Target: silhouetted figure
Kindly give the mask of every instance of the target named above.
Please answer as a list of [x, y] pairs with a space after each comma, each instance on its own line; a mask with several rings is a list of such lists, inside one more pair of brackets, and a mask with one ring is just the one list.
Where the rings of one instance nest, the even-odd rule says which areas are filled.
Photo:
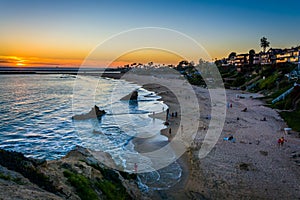
[[169, 107], [166, 111], [166, 121], [168, 121], [169, 111]]
[[265, 116], [262, 120], [261, 118], [261, 121], [267, 121]]

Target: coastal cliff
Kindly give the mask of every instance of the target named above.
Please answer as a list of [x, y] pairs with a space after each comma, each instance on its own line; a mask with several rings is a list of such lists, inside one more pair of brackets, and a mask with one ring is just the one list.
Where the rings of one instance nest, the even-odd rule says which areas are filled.
[[[140, 191], [137, 185], [137, 175], [123, 172], [108, 168], [98, 161], [87, 149], [81, 147], [77, 147], [64, 157], [58, 160], [48, 161], [28, 158], [19, 153], [0, 150], [0, 199], [84, 199], [148, 199]], [[112, 161], [108, 154], [103, 152], [103, 158]]]

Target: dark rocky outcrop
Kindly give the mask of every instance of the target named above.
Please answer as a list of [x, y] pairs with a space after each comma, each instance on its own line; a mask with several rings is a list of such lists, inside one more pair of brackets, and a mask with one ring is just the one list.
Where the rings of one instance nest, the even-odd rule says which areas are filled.
[[72, 117], [72, 119], [77, 120], [83, 120], [95, 118], [101, 119], [101, 117], [105, 114], [107, 113], [103, 110], [100, 110], [98, 106], [95, 105], [91, 110], [90, 112], [86, 114], [76, 115]]
[[[67, 199], [76, 200], [83, 199], [150, 199], [144, 196], [139, 189], [137, 183], [137, 176], [126, 172], [122, 172], [105, 166], [98, 158], [102, 158], [107, 162], [114, 162], [108, 153], [102, 152], [97, 152], [97, 160], [94, 156], [94, 153], [82, 147], [77, 147], [64, 157], [58, 160], [48, 161], [26, 158], [23, 154], [4, 150], [0, 150], [0, 199], [6, 199], [7, 195], [20, 199], [19, 197], [24, 197], [24, 199], [46, 199]], [[13, 189], [16, 191], [11, 191]]]
[[39, 160], [27, 158], [22, 154], [17, 152], [11, 152], [0, 149], [0, 164], [10, 170], [15, 171], [21, 174], [25, 177], [29, 179], [32, 183], [36, 184], [48, 191], [51, 192], [55, 192], [55, 189], [52, 184], [48, 177], [37, 169], [37, 166], [42, 165], [46, 162], [43, 160]]
[[138, 91], [136, 90], [131, 93], [120, 99], [123, 100], [132, 100], [137, 101], [138, 97]]

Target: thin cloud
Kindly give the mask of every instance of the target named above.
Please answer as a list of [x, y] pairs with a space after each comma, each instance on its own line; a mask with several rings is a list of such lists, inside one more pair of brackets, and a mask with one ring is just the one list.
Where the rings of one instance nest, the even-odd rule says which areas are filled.
[[15, 63], [15, 62], [7, 60], [0, 60], [0, 63], [7, 63], [5, 64], [10, 63]]

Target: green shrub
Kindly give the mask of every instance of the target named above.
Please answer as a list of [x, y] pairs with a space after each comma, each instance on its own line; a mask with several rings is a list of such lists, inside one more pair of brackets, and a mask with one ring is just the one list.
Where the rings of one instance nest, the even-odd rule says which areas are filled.
[[23, 184], [24, 184], [21, 179], [22, 178], [17, 177], [19, 178], [12, 178], [12, 177], [8, 175], [4, 175], [3, 173], [0, 173], [0, 179], [9, 180], [7, 181], [12, 181], [20, 185]]
[[244, 76], [240, 76], [236, 78], [236, 80], [231, 84], [235, 87], [237, 87], [243, 85], [246, 81], [245, 77]]
[[285, 101], [280, 101], [278, 102], [277, 102], [273, 105], [270, 107], [275, 108], [282, 110], [285, 108]]
[[0, 179], [9, 180], [11, 180], [11, 177], [7, 175], [5, 175], [1, 173], [0, 174]]
[[107, 199], [114, 200], [122, 200], [129, 199], [129, 197], [124, 187], [117, 187], [119, 186], [115, 184], [110, 181], [106, 180], [101, 180], [103, 181], [99, 181], [96, 183], [96, 187], [97, 187], [104, 193], [107, 198]]
[[280, 114], [283, 119], [287, 122], [288, 126], [292, 128], [294, 130], [300, 132], [300, 111], [298, 108], [298, 110], [291, 112], [281, 112]]
[[276, 74], [274, 74], [268, 77], [264, 80], [259, 83], [259, 86], [260, 90], [267, 89], [269, 90], [275, 87], [276, 87], [276, 80], [278, 77], [278, 75]]
[[87, 178], [82, 175], [78, 174], [76, 174], [68, 170], [65, 170], [63, 173], [70, 183], [76, 190], [76, 192], [81, 199], [84, 200], [97, 200], [99, 199], [95, 191], [93, 190], [91, 182]]

